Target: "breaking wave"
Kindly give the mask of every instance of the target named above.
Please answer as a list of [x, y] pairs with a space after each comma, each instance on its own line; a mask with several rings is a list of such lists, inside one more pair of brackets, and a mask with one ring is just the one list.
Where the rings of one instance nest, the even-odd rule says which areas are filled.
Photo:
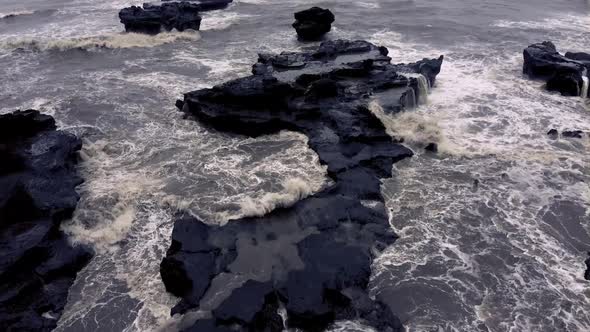
[[52, 50], [63, 51], [74, 49], [92, 50], [105, 48], [110, 49], [120, 49], [142, 47], [153, 47], [175, 42], [180, 41], [195, 41], [200, 39], [200, 34], [195, 31], [187, 31], [179, 32], [178, 31], [161, 33], [155, 36], [137, 33], [123, 33], [86, 37], [62, 39], [39, 39], [33, 38], [11, 39], [0, 42], [0, 48], [9, 50], [20, 49], [35, 51], [48, 51]]
[[283, 185], [283, 191], [276, 193], [266, 193], [258, 200], [248, 197], [243, 200], [239, 204], [244, 217], [252, 217], [265, 215], [275, 209], [289, 207], [304, 198], [310, 195], [319, 188], [313, 188], [311, 184], [300, 178], [296, 178], [286, 180]]
[[377, 101], [372, 101], [369, 105], [369, 109], [379, 118], [385, 127], [388, 134], [393, 137], [403, 140], [411, 145], [417, 145], [423, 147], [430, 143], [437, 143], [440, 152], [445, 153], [455, 153], [456, 149], [451, 149], [442, 129], [432, 114], [428, 117], [420, 113], [411, 111], [391, 115], [385, 113]]
[[35, 11], [15, 11], [17, 12], [7, 13], [0, 13], [0, 19], [12, 18], [20, 16], [31, 15], [35, 13]]

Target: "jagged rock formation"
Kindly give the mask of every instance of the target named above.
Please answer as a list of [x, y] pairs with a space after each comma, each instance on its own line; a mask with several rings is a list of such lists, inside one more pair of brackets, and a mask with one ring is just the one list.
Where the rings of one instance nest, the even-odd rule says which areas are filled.
[[299, 37], [304, 40], [316, 40], [320, 38], [331, 30], [331, 24], [336, 20], [333, 14], [330, 10], [317, 7], [313, 7], [309, 9], [295, 13], [294, 16], [296, 20], [292, 25], [296, 30]]
[[157, 34], [164, 30], [168, 31], [175, 29], [179, 31], [183, 31], [188, 29], [199, 30], [202, 18], [199, 14], [200, 9], [198, 5], [186, 2], [174, 2], [170, 3], [165, 3], [159, 6], [145, 3], [143, 7], [133, 6], [122, 9], [119, 13], [119, 18], [124, 25], [127, 32], [134, 32], [150, 34]]
[[122, 9], [119, 13], [119, 18], [124, 25], [127, 32], [134, 32], [150, 34], [157, 34], [163, 31], [170, 31], [174, 29], [181, 31], [189, 29], [195, 30], [199, 30], [202, 18], [199, 13], [203, 11], [221, 9], [227, 7], [233, 0], [200, 0], [202, 1], [189, 2], [185, 1], [181, 2], [171, 2], [160, 5], [143, 4], [143, 7], [133, 6]]
[[564, 56], [559, 53], [553, 43], [546, 41], [545, 42], [534, 44], [527, 47], [523, 53], [524, 58], [523, 73], [534, 79], [542, 80], [547, 82], [546, 88], [550, 91], [557, 91], [566, 96], [577, 96], [588, 97], [588, 81], [587, 74], [590, 67], [590, 54], [582, 53], [568, 53]]
[[10, 114], [0, 115], [0, 198], [0, 325], [4, 331], [50, 331], [55, 327], [67, 300], [68, 291], [78, 272], [87, 263], [91, 256], [90, 252], [84, 248], [71, 246], [59, 228], [62, 221], [72, 215], [79, 197], [74, 188], [83, 181], [76, 175], [77, 152], [81, 147], [81, 141], [73, 135], [56, 130], [53, 118], [33, 110], [19, 111]]
[[[580, 130], [565, 130], [561, 132], [562, 137], [569, 138], [582, 138], [584, 134], [584, 132]], [[559, 133], [557, 129], [550, 129], [547, 134], [550, 138], [554, 139], [558, 138], [559, 134]]]
[[[199, 11], [206, 11], [223, 9], [229, 6], [233, 1], [234, 0], [185, 0], [188, 2], [198, 5], [199, 9]], [[164, 2], [168, 2], [173, 1], [175, 0], [161, 0]]]
[[387, 134], [378, 112], [397, 112], [414, 105], [424, 91], [418, 89], [420, 78], [405, 76], [403, 72], [424, 74], [423, 79], [433, 84], [442, 64], [442, 58], [392, 66], [387, 49], [364, 41], [336, 41], [324, 42], [315, 52], [303, 53], [261, 54], [251, 76], [231, 81], [215, 87], [188, 93], [176, 104], [185, 114], [222, 131], [254, 137], [287, 129], [301, 132], [309, 138], [308, 144], [318, 155], [333, 183], [322, 191], [287, 207], [280, 208], [264, 216], [234, 220], [223, 226], [208, 225], [189, 215], [180, 215], [175, 222], [171, 246], [161, 265], [161, 277], [168, 291], [182, 298], [172, 313], [182, 313], [198, 307], [206, 294], [228, 289], [229, 285], [223, 278], [234, 276], [248, 281], [232, 285], [233, 292], [211, 311], [211, 318], [197, 321], [186, 331], [228, 331], [229, 327], [237, 325], [239, 330], [260, 331], [282, 331], [284, 324], [277, 311], [282, 306], [288, 315], [287, 326], [308, 331], [322, 331], [336, 320], [359, 319], [381, 331], [400, 331], [402, 324], [385, 305], [368, 297], [367, 290], [373, 257], [396, 240], [391, 229], [380, 188], [380, 179], [390, 177], [393, 163], [411, 156], [412, 152]]

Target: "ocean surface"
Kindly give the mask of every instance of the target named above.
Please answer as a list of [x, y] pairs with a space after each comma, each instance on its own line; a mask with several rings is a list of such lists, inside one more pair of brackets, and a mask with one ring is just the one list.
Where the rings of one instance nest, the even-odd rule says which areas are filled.
[[[224, 223], [239, 216], [264, 214], [279, 205], [314, 193], [329, 185], [325, 170], [301, 133], [288, 132], [252, 139], [218, 133], [192, 121], [183, 120], [173, 103], [185, 92], [206, 87], [248, 74], [259, 52], [279, 52], [314, 45], [299, 43], [291, 25], [293, 12], [315, 5], [332, 9], [337, 19], [328, 38], [365, 39], [388, 47], [394, 62], [406, 62], [445, 54], [445, 63], [425, 106], [383, 120], [391, 134], [404, 137], [417, 156], [394, 165], [394, 177], [383, 184], [391, 225], [401, 238], [374, 262], [370, 293], [388, 303], [410, 331], [590, 331], [590, 281], [583, 280], [584, 261], [590, 248], [590, 139], [549, 139], [545, 133], [551, 128], [590, 131], [590, 112], [587, 100], [547, 93], [540, 83], [522, 77], [522, 50], [529, 44], [551, 39], [561, 51], [590, 51], [590, 2], [583, 0], [422, 0], [306, 1], [236, 0], [228, 9], [204, 13], [201, 32], [173, 32], [152, 36], [125, 34], [116, 14], [121, 8], [144, 1], [114, 0], [0, 0], [0, 113], [32, 107], [54, 116], [62, 128], [81, 136], [85, 142], [80, 170], [86, 181], [78, 188], [82, 197], [74, 218], [63, 227], [75, 242], [87, 244], [97, 252], [92, 262], [79, 273], [56, 331], [172, 331], [178, 318], [170, 318], [170, 309], [178, 300], [166, 293], [159, 276], [159, 263], [169, 245], [173, 212], [183, 208], [212, 223]], [[358, 322], [338, 322], [334, 331], [369, 331]], [[440, 154], [424, 154], [421, 149], [428, 142], [438, 142]]]

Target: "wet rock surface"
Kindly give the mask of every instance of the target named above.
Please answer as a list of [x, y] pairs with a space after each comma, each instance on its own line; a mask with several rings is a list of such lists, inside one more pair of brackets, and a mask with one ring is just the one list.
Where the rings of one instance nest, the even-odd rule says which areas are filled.
[[[360, 319], [380, 331], [398, 331], [403, 327], [387, 306], [368, 297], [367, 290], [373, 258], [397, 239], [391, 229], [380, 188], [380, 179], [392, 176], [392, 164], [413, 154], [388, 135], [378, 112], [397, 112], [415, 105], [420, 98], [416, 78], [404, 76], [403, 72], [422, 73], [433, 84], [442, 64], [442, 57], [410, 64], [392, 65], [385, 49], [364, 41], [337, 40], [323, 43], [314, 51], [302, 53], [261, 54], [251, 76], [234, 80], [212, 88], [187, 93], [177, 105], [186, 115], [221, 131], [255, 137], [287, 129], [304, 133], [309, 139], [308, 144], [318, 155], [321, 163], [325, 165], [332, 183], [323, 190], [292, 205], [279, 208], [261, 217], [250, 217], [230, 221], [225, 226], [209, 225], [189, 215], [179, 215], [175, 222], [171, 245], [161, 265], [161, 276], [167, 290], [182, 299], [171, 313], [182, 313], [198, 308], [211, 311], [211, 318], [195, 322], [187, 331], [224, 331], [230, 326], [252, 331], [282, 331], [285, 326], [310, 331], [322, 331], [337, 320]], [[212, 308], [203, 308], [202, 298], [234, 290]], [[229, 277], [243, 281], [236, 283], [215, 282]], [[286, 311], [286, 322], [278, 315], [279, 307]]]
[[[580, 130], [566, 130], [562, 131], [561, 136], [565, 138], [583, 138], [584, 134], [584, 132]], [[559, 131], [556, 129], [550, 129], [547, 133], [548, 136], [552, 139], [557, 139], [559, 135]]]
[[571, 138], [582, 138], [584, 133], [580, 130], [567, 130], [562, 132], [562, 136], [564, 137]]
[[167, 2], [160, 5], [154, 5], [146, 3], [141, 7], [137, 6], [133, 6], [122, 9], [119, 13], [119, 18], [124, 25], [127, 32], [133, 32], [151, 34], [157, 34], [163, 31], [170, 31], [174, 29], [181, 31], [189, 29], [195, 30], [199, 30], [202, 18], [198, 13], [205, 11], [226, 8], [232, 0], [202, 0], [204, 1], [186, 2]]
[[[223, 9], [229, 6], [233, 1], [234, 0], [186, 0], [186, 2], [189, 2], [198, 6], [199, 11], [203, 11], [216, 10]], [[175, 0], [173, 0], [162, 0], [162, 2], [171, 2]]]
[[294, 16], [296, 20], [292, 25], [296, 30], [299, 37], [304, 40], [316, 40], [320, 38], [331, 30], [331, 24], [335, 21], [335, 17], [330, 10], [317, 7], [312, 7], [312, 8], [295, 13]]
[[555, 46], [552, 42], [546, 41], [545, 42], [534, 44], [527, 47], [523, 53], [524, 58], [523, 73], [531, 78], [546, 81], [546, 86], [547, 90], [560, 92], [563, 96], [577, 96], [588, 97], [588, 92], [587, 83], [584, 82], [587, 76], [588, 68], [590, 68], [590, 54], [582, 53], [574, 53], [568, 52], [565, 56], [560, 54]]
[[438, 151], [438, 144], [436, 143], [430, 143], [426, 145], [424, 149], [428, 152], [437, 153]]
[[81, 141], [73, 135], [56, 130], [54, 118], [32, 110], [0, 115], [0, 211], [0, 326], [6, 331], [50, 331], [55, 327], [67, 300], [68, 291], [78, 272], [92, 256], [86, 248], [71, 246], [59, 228], [62, 221], [72, 215], [79, 198], [74, 188], [82, 182], [76, 172], [77, 152], [81, 147]]

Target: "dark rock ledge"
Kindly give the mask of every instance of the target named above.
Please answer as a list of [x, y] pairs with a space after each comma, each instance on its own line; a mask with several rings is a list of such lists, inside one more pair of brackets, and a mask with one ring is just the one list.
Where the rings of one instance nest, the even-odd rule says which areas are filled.
[[588, 97], [588, 89], [584, 82], [588, 75], [588, 68], [590, 68], [590, 54], [584, 53], [572, 53], [568, 52], [564, 55], [560, 54], [552, 42], [546, 41], [545, 42], [534, 44], [527, 47], [523, 53], [524, 58], [523, 69], [523, 73], [531, 78], [545, 81], [547, 90], [560, 92], [563, 96], [575, 96]]
[[199, 30], [202, 18], [198, 13], [206, 11], [226, 8], [233, 0], [202, 0], [200, 1], [194, 1], [170, 2], [159, 5], [154, 5], [146, 3], [141, 7], [137, 6], [133, 6], [122, 9], [119, 13], [119, 18], [124, 25], [127, 32], [134, 32], [150, 34], [157, 34], [163, 31], [170, 31], [174, 29], [180, 31], [184, 31], [188, 29]]
[[[228, 284], [220, 281], [229, 275], [239, 276], [249, 280], [236, 287], [230, 295], [211, 311], [211, 318], [199, 320], [185, 331], [283, 331], [283, 321], [277, 310], [282, 307], [287, 313], [287, 326], [308, 331], [323, 331], [336, 320], [359, 319], [381, 331], [398, 331], [404, 328], [387, 306], [368, 297], [367, 288], [375, 255], [395, 241], [396, 236], [391, 229], [380, 189], [381, 179], [391, 177], [392, 164], [412, 155], [412, 151], [398, 143], [388, 135], [382, 123], [369, 108], [370, 101], [378, 101], [385, 112], [396, 112], [415, 104], [419, 97], [416, 78], [404, 77], [403, 72], [422, 73], [433, 84], [442, 64], [442, 57], [410, 64], [391, 65], [387, 49], [366, 42], [337, 40], [323, 43], [317, 50], [307, 53], [262, 54], [253, 68], [253, 75], [228, 82], [213, 88], [190, 92], [177, 105], [188, 117], [192, 117], [221, 131], [255, 137], [286, 129], [298, 131], [308, 136], [310, 146], [318, 155], [334, 184], [328, 188], [289, 207], [280, 208], [262, 217], [234, 220], [223, 226], [208, 225], [191, 216], [181, 215], [175, 222], [171, 246], [160, 266], [161, 276], [168, 291], [182, 299], [171, 313], [182, 313], [198, 307], [206, 292], [228, 291]], [[214, 288], [221, 283], [223, 289]]]
[[71, 216], [77, 204], [79, 197], [74, 188], [82, 182], [76, 171], [77, 152], [81, 147], [81, 141], [73, 135], [56, 130], [54, 118], [33, 110], [19, 111], [10, 114], [0, 115], [0, 323], [3, 331], [50, 331], [55, 327], [66, 303], [69, 288], [73, 282], [78, 271], [85, 266], [92, 254], [84, 248], [71, 246], [60, 229], [60, 223]]

